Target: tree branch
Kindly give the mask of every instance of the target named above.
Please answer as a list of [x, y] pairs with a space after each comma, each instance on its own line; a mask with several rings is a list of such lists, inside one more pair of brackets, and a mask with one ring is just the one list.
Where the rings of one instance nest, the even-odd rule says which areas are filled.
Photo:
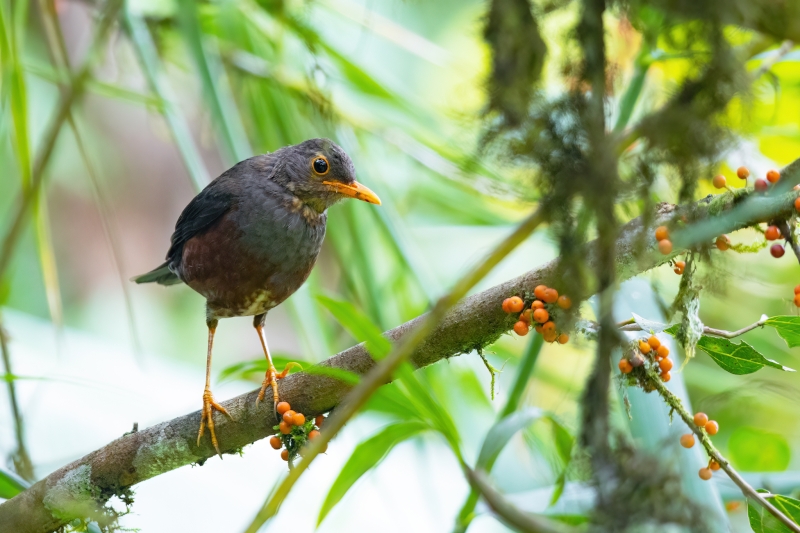
[[[120, 438], [55, 472], [0, 506], [0, 531], [39, 533], [53, 531], [75, 518], [101, 516], [99, 507], [112, 496], [122, 494], [130, 487], [145, 480], [191, 463], [201, 464], [216, 454], [207, 438], [195, 445], [200, 415], [197, 411]], [[727, 193], [695, 203], [688, 208], [707, 211], [710, 221], [697, 223], [698, 231], [676, 232], [675, 247], [670, 255], [659, 255], [652, 238], [652, 227], [644, 227], [640, 217], [620, 227], [617, 243], [617, 280], [622, 281], [666, 262], [686, 249], [709, 241], [705, 233], [719, 227], [717, 234], [729, 233], [754, 224], [789, 216], [793, 211], [796, 191], [774, 196], [751, 195], [750, 199]], [[569, 280], [558, 280], [559, 263], [558, 259], [506, 282], [464, 299], [452, 308], [411, 356], [411, 362], [418, 368], [489, 345], [512, 328], [514, 319], [502, 311], [501, 302], [510, 295], [523, 294], [539, 284], [568, 288]], [[230, 453], [272, 434], [271, 427], [277, 423], [270, 402], [255, 403], [258, 390], [222, 402], [234, 419], [219, 416], [216, 421], [221, 450]], [[333, 378], [298, 372], [281, 380], [281, 397], [308, 417], [333, 410], [352, 388]], [[320, 364], [364, 375], [376, 365], [361, 343], [338, 354]], [[428, 316], [422, 315], [387, 332], [385, 336], [395, 343], [417, 328]], [[677, 209], [674, 205], [659, 204], [653, 225], [668, 224]], [[800, 179], [800, 163], [796, 162], [781, 172], [785, 180]], [[596, 243], [586, 244], [586, 254], [590, 266], [597, 264]]]
[[[735, 331], [722, 330], [714, 328], [706, 327], [703, 328], [703, 334], [730, 339], [737, 337], [764, 325], [769, 317], [762, 315], [761, 320]], [[627, 321], [623, 322], [619, 326], [619, 331], [633, 332], [636, 331], [643, 331], [641, 327], [630, 319], [631, 323]]]

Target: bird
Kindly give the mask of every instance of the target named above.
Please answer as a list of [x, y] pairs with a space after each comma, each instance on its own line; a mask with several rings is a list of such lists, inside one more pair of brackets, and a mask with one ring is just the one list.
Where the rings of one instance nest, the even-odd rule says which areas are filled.
[[216, 453], [221, 456], [212, 413], [217, 410], [231, 418], [227, 410], [215, 401], [210, 386], [213, 341], [219, 319], [251, 316], [268, 365], [256, 402], [263, 400], [267, 386], [272, 385], [274, 407], [279, 401], [277, 380], [283, 378], [295, 363], [291, 363], [279, 374], [274, 366], [264, 330], [267, 313], [284, 301], [306, 281], [318, 257], [325, 234], [328, 208], [343, 199], [352, 198], [378, 205], [382, 203], [373, 191], [355, 180], [355, 166], [344, 150], [330, 139], [315, 138], [241, 161], [212, 181], [188, 203], [177, 220], [165, 262], [148, 273], [132, 278], [135, 283], [155, 283], [166, 286], [183, 283], [205, 297], [208, 334], [205, 387], [197, 442], [199, 446], [207, 426]]

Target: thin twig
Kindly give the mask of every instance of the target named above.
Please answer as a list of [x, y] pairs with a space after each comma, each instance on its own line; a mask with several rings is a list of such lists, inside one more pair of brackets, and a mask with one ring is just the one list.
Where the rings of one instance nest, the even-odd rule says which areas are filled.
[[709, 456], [720, 465], [721, 469], [725, 471], [733, 482], [740, 488], [744, 496], [752, 499], [767, 510], [771, 514], [793, 532], [800, 533], [800, 527], [776, 508], [761, 494], [745, 481], [739, 473], [735, 471], [728, 461], [715, 447], [705, 430], [696, 425], [692, 416], [683, 406], [681, 400], [669, 391], [656, 373], [652, 370], [647, 376], [647, 380], [659, 393], [672, 410], [678, 414], [692, 431], [699, 439]]
[[486, 473], [481, 470], [475, 471], [462, 464], [463, 470], [471, 486], [478, 491], [494, 513], [504, 523], [516, 530], [528, 533], [567, 533], [578, 532], [575, 528], [543, 516], [524, 512], [517, 507], [496, 490], [492, 486]]
[[763, 60], [759, 66], [753, 73], [753, 79], [757, 79], [771, 69], [771, 67], [779, 61], [794, 48], [794, 43], [790, 40], [785, 40], [778, 49], [777, 49], [769, 56]]
[[14, 424], [15, 436], [17, 443], [17, 449], [14, 454], [13, 460], [16, 472], [21, 477], [27, 481], [31, 481], [35, 480], [32, 462], [25, 444], [24, 429], [23, 419], [20, 411], [16, 393], [15, 382], [11, 373], [11, 365], [7, 334], [0, 319], [0, 351], [4, 367], [4, 373], [11, 378], [6, 380], [11, 408]]
[[[730, 331], [707, 327], [703, 328], [703, 334], [729, 339], [734, 338], [764, 325], [769, 318], [763, 314], [760, 320], [750, 325], [735, 331]], [[631, 332], [644, 330], [636, 323], [629, 323], [626, 321], [619, 324], [625, 324], [619, 327], [619, 331]], [[599, 328], [594, 322], [593, 324]]]
[[529, 236], [546, 219], [541, 207], [530, 215], [479, 264], [458, 281], [450, 293], [439, 299], [434, 307], [414, 329], [396, 345], [392, 352], [379, 362], [352, 390], [329, 418], [319, 436], [310, 443], [301, 460], [273, 490], [245, 533], [256, 533], [264, 523], [276, 514], [290, 491], [301, 475], [328, 443], [361, 408], [378, 388], [391, 380], [398, 367], [411, 356], [419, 345], [423, 343], [449, 310], [457, 303], [504, 258]]

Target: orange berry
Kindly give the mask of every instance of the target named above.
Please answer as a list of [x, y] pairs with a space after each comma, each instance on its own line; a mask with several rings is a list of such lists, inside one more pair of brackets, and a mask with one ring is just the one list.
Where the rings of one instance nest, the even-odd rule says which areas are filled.
[[659, 226], [655, 231], [655, 237], [656, 241], [660, 241], [668, 239], [669, 235], [669, 231], [667, 227], [665, 226]]
[[682, 274], [685, 268], [685, 262], [683, 261], [675, 261], [674, 273], [678, 274]]
[[800, 294], [795, 294], [794, 299], [794, 304], [798, 307], [800, 307]]
[[283, 421], [281, 421], [279, 425], [279, 429], [282, 434], [289, 434], [291, 431], [291, 425]]
[[649, 353], [651, 350], [651, 345], [647, 342], [643, 340], [639, 340], [639, 348], [642, 353], [645, 354]]
[[629, 374], [633, 370], [633, 366], [631, 364], [627, 359], [623, 358], [620, 361], [618, 366], [621, 372], [625, 374]]
[[322, 415], [318, 415], [315, 419], [315, 425], [320, 428], [325, 420], [325, 417]]
[[277, 436], [272, 436], [269, 441], [272, 448], [277, 450], [281, 448], [282, 447], [282, 443], [281, 439]]
[[713, 420], [709, 420], [705, 425], [705, 429], [708, 434], [713, 436], [714, 435], [718, 433], [719, 427], [718, 423], [717, 422]]
[[556, 302], [559, 297], [557, 290], [550, 288], [545, 291], [543, 300], [547, 303], [551, 304]]
[[667, 239], [663, 239], [658, 242], [658, 248], [661, 254], [667, 255], [672, 252], [673, 247], [671, 242]]
[[661, 344], [657, 350], [657, 355], [662, 358], [664, 358], [668, 357], [670, 352], [666, 345]]
[[794, 291], [795, 294], [800, 294], [800, 285], [796, 285], [798, 286], [795, 286]]
[[544, 331], [543, 336], [544, 340], [547, 342], [553, 342], [557, 340], [557, 333], [554, 331]]
[[541, 324], [537, 324], [534, 328], [537, 333], [542, 334], [543, 332], [542, 326]]
[[722, 466], [713, 459], [711, 459], [708, 466], [712, 471], [716, 471], [720, 469], [721, 467]]
[[725, 176], [721, 175], [717, 175], [713, 177], [712, 183], [715, 188], [720, 189], [724, 188], [726, 185], [726, 180]]
[[727, 251], [730, 247], [730, 241], [727, 235], [722, 235], [716, 238], [715, 244], [717, 248], [721, 251]]
[[514, 296], [508, 299], [509, 303], [508, 305], [510, 312], [515, 313], [522, 311], [524, 304], [523, 300], [519, 296]]
[[695, 443], [695, 439], [693, 434], [689, 433], [691, 434], [685, 434], [680, 437], [680, 445], [687, 449], [693, 447]]
[[507, 298], [503, 300], [501, 307], [504, 312], [508, 314], [512, 313], [511, 312], [510, 305], [510, 298]]
[[772, 256], [776, 258], [780, 258], [785, 254], [785, 250], [784, 246], [778, 243], [774, 244], [770, 247], [770, 252]]
[[542, 325], [543, 331], [546, 334], [550, 332], [555, 332], [556, 326], [554, 322], [552, 321], [548, 321]]
[[277, 404], [276, 409], [279, 415], [282, 415], [291, 409], [290, 405], [288, 402], [282, 401]]
[[767, 190], [769, 186], [768, 182], [766, 180], [762, 179], [757, 179], [754, 183], [754, 187], [756, 191], [762, 192]]
[[531, 309], [527, 309], [521, 313], [519, 317], [519, 320], [528, 323], [526, 324], [530, 324], [532, 319], [532, 314]]
[[794, 204], [795, 210], [800, 212], [800, 197], [795, 199]]
[[284, 449], [281, 453], [281, 457], [284, 461], [288, 461], [289, 457], [289, 453], [288, 450]]
[[529, 331], [529, 324], [523, 321], [519, 321], [514, 324], [513, 329], [516, 334], [520, 336], [526, 336]]
[[292, 425], [293, 418], [295, 414], [295, 411], [291, 410], [284, 412], [282, 419], [286, 424], [291, 425]]
[[659, 367], [662, 373], [667, 372], [668, 372], [672, 369], [673, 365], [673, 364], [672, 360], [668, 358], [663, 358], [659, 363]]
[[533, 319], [537, 322], [542, 324], [548, 321], [549, 317], [549, 312], [545, 309], [541, 308], [537, 309], [533, 312]]
[[566, 333], [562, 333], [557, 339], [558, 343], [561, 344], [566, 344], [569, 340], [569, 335]]
[[741, 505], [741, 501], [730, 501], [725, 504], [725, 507], [727, 511], [731, 512], [735, 511], [739, 509]]
[[312, 440], [316, 438], [320, 435], [320, 432], [317, 430], [313, 430], [309, 432], [308, 437], [309, 440]]
[[571, 299], [567, 296], [566, 295], [562, 295], [558, 298], [557, 302], [558, 306], [563, 309], [566, 310], [570, 309], [572, 305]]
[[746, 167], [742, 166], [737, 169], [737, 175], [740, 179], [745, 180], [750, 176], [750, 172], [749, 171]]
[[297, 413], [292, 417], [292, 421], [293, 425], [297, 426], [301, 426], [306, 423], [305, 422], [305, 416], [301, 413]]
[[536, 298], [540, 300], [544, 300], [544, 294], [547, 289], [547, 286], [543, 285], [538, 285], [534, 290], [534, 294]]
[[778, 171], [774, 170], [769, 170], [771, 171], [768, 171], [766, 176], [768, 181], [771, 183], [775, 183], [779, 181], [780, 179], [780, 174]]
[[661, 380], [666, 383], [666, 382], [670, 381], [671, 377], [671, 374], [668, 372], [662, 372], [660, 375]]
[[539, 300], [535, 300], [531, 305], [532, 309], [538, 309], [543, 308], [545, 304], [541, 301]]
[[710, 480], [712, 477], [712, 472], [709, 468], [705, 467], [700, 469], [698, 473], [700, 478], [704, 480]]
[[657, 350], [661, 345], [661, 343], [659, 339], [654, 335], [653, 335], [648, 338], [648, 343], [651, 347], [652, 349]]
[[770, 225], [765, 232], [765, 236], [767, 240], [771, 241], [773, 240], [777, 240], [780, 236], [780, 230], [775, 226]]
[[694, 416], [693, 420], [696, 425], [702, 428], [705, 427], [706, 424], [709, 420], [708, 416], [704, 413], [703, 412], [699, 412], [694, 415]]

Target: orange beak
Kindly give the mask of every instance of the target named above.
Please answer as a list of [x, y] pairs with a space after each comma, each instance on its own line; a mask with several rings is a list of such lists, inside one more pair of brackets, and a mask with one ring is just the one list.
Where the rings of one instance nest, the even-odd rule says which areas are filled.
[[323, 181], [322, 183], [338, 193], [348, 197], [353, 198], [377, 205], [381, 205], [381, 201], [375, 193], [367, 187], [357, 182], [353, 182], [352, 184], [346, 184], [339, 182]]

